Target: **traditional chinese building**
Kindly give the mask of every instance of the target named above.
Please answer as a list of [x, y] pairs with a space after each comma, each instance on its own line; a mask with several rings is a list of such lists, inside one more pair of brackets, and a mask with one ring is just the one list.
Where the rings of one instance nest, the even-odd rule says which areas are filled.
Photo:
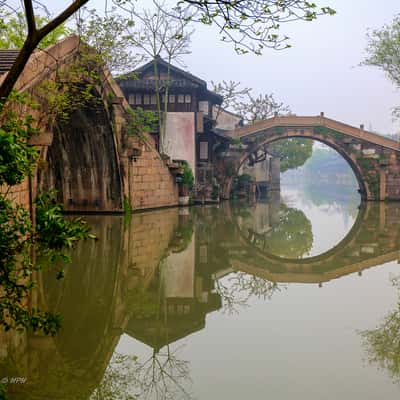
[[242, 125], [242, 118], [237, 115], [222, 108], [223, 97], [208, 89], [205, 81], [167, 62], [160, 57], [156, 58], [117, 81], [132, 108], [139, 108], [155, 111], [161, 110], [161, 115], [164, 120], [165, 130], [161, 144], [159, 128], [152, 132], [156, 148], [162, 153], [166, 153], [172, 160], [186, 160], [192, 169], [195, 180], [195, 196], [197, 200], [204, 201], [218, 199], [219, 193], [216, 166], [216, 157], [233, 144], [233, 139], [225, 134]]
[[[160, 149], [160, 132], [156, 131], [152, 133], [157, 148], [175, 160], [186, 160], [192, 169], [195, 179], [197, 191], [205, 190], [209, 192], [205, 197], [210, 197], [215, 180], [213, 168], [214, 150], [221, 144], [227, 144], [232, 140], [228, 137], [224, 136], [221, 130], [217, 129], [216, 117], [222, 117], [222, 112], [217, 112], [223, 100], [221, 96], [208, 89], [205, 81], [157, 57], [156, 59], [135, 70], [125, 78], [119, 79], [118, 83], [132, 108], [140, 107], [146, 110], [158, 111], [156, 91], [159, 91], [160, 110], [164, 110], [166, 100], [167, 100], [167, 111], [165, 135], [163, 149]], [[232, 129], [240, 119], [225, 117], [224, 129]]]

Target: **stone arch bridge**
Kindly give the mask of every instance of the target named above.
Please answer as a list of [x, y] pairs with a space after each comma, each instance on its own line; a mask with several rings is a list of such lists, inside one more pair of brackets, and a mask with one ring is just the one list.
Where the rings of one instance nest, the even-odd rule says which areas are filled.
[[242, 164], [248, 160], [254, 163], [265, 158], [266, 150], [269, 144], [279, 140], [298, 137], [307, 138], [321, 142], [336, 150], [348, 163], [352, 169], [357, 179], [362, 200], [400, 200], [400, 145], [397, 141], [366, 131], [362, 125], [358, 128], [343, 123], [326, 117], [322, 113], [318, 116], [305, 117], [301, 116], [278, 116], [241, 127], [228, 132], [227, 135], [235, 139], [240, 140], [241, 146], [233, 146], [220, 154], [217, 168], [222, 184], [222, 193], [224, 198], [229, 198], [232, 182]]
[[[77, 212], [121, 212], [125, 209], [144, 209], [178, 204], [178, 190], [175, 180], [175, 174], [178, 166], [164, 161], [156, 150], [151, 136], [145, 133], [129, 134], [129, 106], [121, 90], [107, 69], [100, 63], [93, 50], [88, 49], [77, 36], [71, 36], [44, 50], [39, 50], [33, 53], [15, 85], [15, 89], [30, 96], [39, 107], [25, 107], [13, 104], [16, 112], [21, 115], [32, 115], [40, 134], [30, 137], [30, 144], [36, 146], [40, 156], [37, 168], [29, 179], [11, 188], [8, 194], [15, 201], [32, 210], [32, 201], [41, 190], [56, 189], [59, 202], [63, 204], [66, 211]], [[68, 111], [68, 117], [62, 120], [53, 100], [71, 90], [71, 82], [76, 83], [73, 101], [79, 105]], [[0, 85], [17, 56], [18, 51], [0, 51]], [[91, 104], [80, 101], [90, 86]], [[90, 63], [91, 74], [81, 74], [82, 67], [88, 68], [87, 59]], [[97, 78], [93, 79], [93, 72], [97, 73]], [[93, 59], [87, 57], [93, 53]]]
[[[178, 205], [178, 189], [175, 178], [180, 165], [164, 160], [155, 149], [152, 137], [145, 134], [133, 136], [128, 134], [129, 122], [128, 114], [129, 106], [119, 87], [105, 68], [100, 71], [100, 84], [93, 85], [93, 95], [98, 100], [95, 107], [80, 107], [72, 112], [67, 123], [60, 123], [43, 97], [43, 82], [57, 82], [61, 71], [67, 71], [81, 55], [82, 44], [77, 36], [72, 36], [43, 51], [34, 52], [16, 85], [17, 91], [29, 93], [40, 105], [39, 109], [19, 110], [21, 114], [30, 112], [38, 122], [41, 134], [31, 138], [31, 143], [40, 150], [40, 162], [32, 178], [13, 188], [10, 193], [17, 202], [32, 207], [32, 200], [40, 190], [54, 188], [58, 189], [58, 200], [63, 203], [66, 211], [83, 212], [121, 212], [127, 206], [133, 210]], [[338, 151], [347, 161], [355, 173], [363, 200], [400, 200], [400, 147], [398, 142], [364, 130], [362, 126], [356, 128], [328, 118], [322, 115], [314, 117], [302, 117], [296, 116], [276, 117], [230, 131], [227, 135], [240, 140], [241, 146], [231, 146], [226, 150], [218, 153], [214, 167], [222, 189], [222, 198], [228, 198], [233, 178], [243, 163], [250, 159], [254, 162], [262, 160], [269, 144], [282, 138], [305, 137], [322, 142]], [[7, 51], [8, 65], [0, 51], [0, 84], [17, 53]]]

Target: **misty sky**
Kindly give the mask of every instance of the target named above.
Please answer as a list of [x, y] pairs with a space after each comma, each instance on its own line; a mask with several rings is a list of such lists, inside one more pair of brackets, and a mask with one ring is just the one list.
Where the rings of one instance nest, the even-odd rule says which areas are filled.
[[[335, 16], [324, 16], [313, 22], [296, 22], [282, 26], [282, 31], [291, 37], [292, 49], [281, 51], [267, 50], [262, 56], [248, 55], [235, 55], [232, 45], [219, 42], [218, 30], [197, 25], [192, 41], [192, 54], [185, 56], [184, 61], [188, 69], [194, 74], [208, 81], [234, 80], [242, 82], [245, 86], [254, 88], [255, 93], [274, 93], [276, 98], [291, 107], [292, 111], [298, 115], [316, 115], [323, 110], [327, 116], [358, 126], [362, 122], [366, 128], [385, 133], [393, 133], [400, 128], [398, 123], [392, 121], [391, 110], [393, 106], [400, 105], [400, 94], [380, 70], [375, 68], [358, 66], [365, 54], [367, 28], [375, 29], [392, 21], [393, 17], [400, 12], [400, 0], [316, 0], [317, 4], [330, 6], [338, 12]], [[104, 9], [104, 0], [90, 0], [88, 7]], [[42, 1], [54, 7], [70, 3], [65, 1]], [[138, 3], [151, 5], [151, 0], [143, 0]]]
[[322, 111], [328, 116], [355, 125], [364, 123], [366, 127], [385, 133], [393, 133], [398, 125], [392, 122], [391, 108], [400, 102], [400, 94], [380, 70], [375, 68], [358, 66], [365, 54], [367, 28], [378, 28], [391, 21], [396, 13], [400, 13], [400, 1], [394, 0], [375, 1], [371, 0], [326, 0], [323, 2], [338, 11], [334, 17], [326, 16], [309, 23], [300, 22], [282, 27], [292, 39], [293, 48], [281, 52], [267, 51], [261, 56], [244, 55], [237, 56], [229, 45], [215, 41], [215, 33], [206, 28], [199, 29], [193, 40], [193, 53], [185, 59], [187, 65], [192, 72], [208, 80], [219, 81], [223, 79], [237, 80], [261, 93], [266, 92], [273, 92], [277, 98], [290, 106], [293, 112], [299, 115], [315, 115]]

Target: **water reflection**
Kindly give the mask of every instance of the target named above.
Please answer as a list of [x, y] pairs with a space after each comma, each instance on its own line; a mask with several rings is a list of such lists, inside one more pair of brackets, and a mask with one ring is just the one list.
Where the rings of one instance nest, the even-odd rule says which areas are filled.
[[392, 311], [387, 314], [376, 328], [360, 332], [363, 342], [364, 348], [368, 357], [369, 363], [376, 365], [381, 369], [387, 370], [390, 376], [395, 383], [400, 383], [400, 275], [392, 280], [393, 286], [397, 289], [398, 295], [397, 305]]
[[266, 203], [258, 202], [253, 209], [247, 208], [238, 208], [235, 212], [235, 216], [242, 232], [253, 245], [267, 252], [283, 258], [302, 258], [310, 254], [313, 243], [313, 237], [312, 226], [310, 221], [301, 210], [290, 207], [283, 203], [280, 204], [271, 211], [271, 203]]
[[[142, 398], [177, 399], [191, 397], [190, 363], [180, 355], [179, 348], [172, 344], [189, 335], [205, 328], [206, 316], [216, 310], [237, 311], [250, 304], [252, 298], [268, 299], [287, 288], [287, 282], [319, 284], [398, 259], [400, 247], [400, 207], [395, 204], [369, 204], [362, 208], [348, 235], [330, 250], [318, 255], [305, 258], [314, 242], [310, 221], [301, 210], [282, 204], [276, 199], [272, 202], [246, 207], [237, 207], [226, 203], [219, 207], [206, 207], [190, 209], [172, 209], [136, 215], [127, 226], [119, 216], [89, 217], [100, 241], [84, 243], [73, 255], [73, 265], [67, 269], [65, 279], [57, 282], [52, 272], [43, 273], [35, 302], [39, 306], [60, 312], [64, 318], [62, 331], [54, 338], [33, 335], [17, 342], [11, 340], [8, 353], [3, 359], [0, 370], [4, 376], [27, 376], [29, 381], [24, 385], [10, 385], [11, 399], [114, 399]], [[118, 355], [115, 349], [122, 335], [126, 335], [152, 348], [149, 357]], [[380, 355], [387, 344], [376, 340], [384, 335], [364, 334], [371, 344], [370, 349]], [[390, 360], [396, 370], [399, 358]], [[398, 339], [399, 333], [390, 328], [390, 332]]]

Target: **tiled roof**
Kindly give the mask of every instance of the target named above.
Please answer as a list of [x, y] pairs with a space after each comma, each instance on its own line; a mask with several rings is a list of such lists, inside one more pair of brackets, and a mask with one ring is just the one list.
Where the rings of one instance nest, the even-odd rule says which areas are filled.
[[10, 69], [12, 65], [15, 61], [19, 53], [19, 50], [0, 50], [0, 75], [10, 70]]
[[[205, 81], [193, 75], [186, 71], [171, 64], [170, 64], [164, 60], [159, 56], [157, 56], [156, 61], [159, 66], [169, 67], [171, 71], [181, 75], [185, 77], [185, 78], [197, 83], [198, 84], [205, 87], [207, 85]], [[154, 60], [151, 60], [151, 61], [133, 71], [133, 72], [138, 74], [139, 75], [149, 69], [153, 70], [153, 68]]]

